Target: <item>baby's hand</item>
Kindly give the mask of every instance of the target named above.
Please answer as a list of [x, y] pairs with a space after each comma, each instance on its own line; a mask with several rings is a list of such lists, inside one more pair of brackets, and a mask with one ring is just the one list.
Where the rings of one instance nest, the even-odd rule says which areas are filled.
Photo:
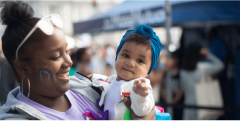
[[144, 78], [140, 78], [140, 82], [139, 80], [137, 80], [134, 82], [133, 91], [137, 94], [144, 97], [148, 95], [148, 86], [146, 84], [146, 80]]

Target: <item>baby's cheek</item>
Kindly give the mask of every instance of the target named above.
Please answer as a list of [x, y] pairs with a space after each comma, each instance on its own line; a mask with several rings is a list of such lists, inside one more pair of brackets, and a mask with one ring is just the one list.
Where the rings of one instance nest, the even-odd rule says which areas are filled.
[[141, 77], [147, 77], [148, 75], [149, 70], [146, 68], [141, 68], [141, 70], [139, 70], [141, 73]]

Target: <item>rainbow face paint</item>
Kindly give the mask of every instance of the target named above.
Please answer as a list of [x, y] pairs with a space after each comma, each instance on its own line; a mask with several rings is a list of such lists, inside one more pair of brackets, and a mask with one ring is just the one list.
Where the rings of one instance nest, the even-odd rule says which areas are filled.
[[39, 77], [40, 81], [43, 81], [42, 74], [43, 72], [47, 74], [48, 74], [48, 79], [51, 79], [52, 75], [52, 73], [47, 69], [40, 69], [39, 72]]

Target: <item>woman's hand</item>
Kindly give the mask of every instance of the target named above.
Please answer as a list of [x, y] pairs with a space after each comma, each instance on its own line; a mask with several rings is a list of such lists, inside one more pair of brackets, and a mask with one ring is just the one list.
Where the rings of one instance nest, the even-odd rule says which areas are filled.
[[131, 114], [131, 119], [134, 120], [135, 118], [135, 120], [139, 118], [139, 119], [146, 120], [155, 120], [156, 119], [155, 114], [155, 105], [152, 109], [147, 115], [143, 116], [138, 116], [135, 114], [131, 108], [131, 101], [128, 97], [124, 97], [123, 101], [128, 109], [130, 110]]
[[206, 48], [202, 48], [200, 52], [200, 54], [205, 55], [203, 56], [208, 56], [209, 54], [209, 50]]
[[89, 79], [92, 79], [93, 75], [94, 74], [91, 74], [87, 76]]

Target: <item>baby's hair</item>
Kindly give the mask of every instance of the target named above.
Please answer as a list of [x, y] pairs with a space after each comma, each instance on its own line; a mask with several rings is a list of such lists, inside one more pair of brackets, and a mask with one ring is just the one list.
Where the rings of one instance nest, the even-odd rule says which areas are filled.
[[[32, 8], [32, 7], [27, 4], [20, 1], [4, 1], [0, 3], [0, 7], [2, 8], [1, 14], [2, 24], [7, 26], [5, 31], [2, 37], [2, 46], [4, 54], [10, 65], [11, 65], [15, 72], [16, 72], [13, 64], [16, 56], [15, 54], [17, 48], [24, 38], [40, 19], [41, 18], [34, 18], [34, 12]], [[34, 51], [38, 49], [40, 46], [39, 47], [40, 42], [37, 42], [44, 36], [43, 31], [42, 33], [40, 29], [37, 29], [23, 45], [20, 49], [18, 53], [19, 55], [19, 59], [24, 61], [28, 61], [31, 57], [29, 57], [33, 55], [33, 50], [29, 50], [30, 47], [35, 49], [34, 50]]]
[[144, 35], [139, 34], [134, 31], [130, 32], [126, 37], [125, 39], [126, 43], [128, 41], [133, 41], [137, 43], [137, 44], [141, 44], [147, 46], [148, 46], [149, 49], [151, 49], [151, 47], [150, 43], [151, 39]]

